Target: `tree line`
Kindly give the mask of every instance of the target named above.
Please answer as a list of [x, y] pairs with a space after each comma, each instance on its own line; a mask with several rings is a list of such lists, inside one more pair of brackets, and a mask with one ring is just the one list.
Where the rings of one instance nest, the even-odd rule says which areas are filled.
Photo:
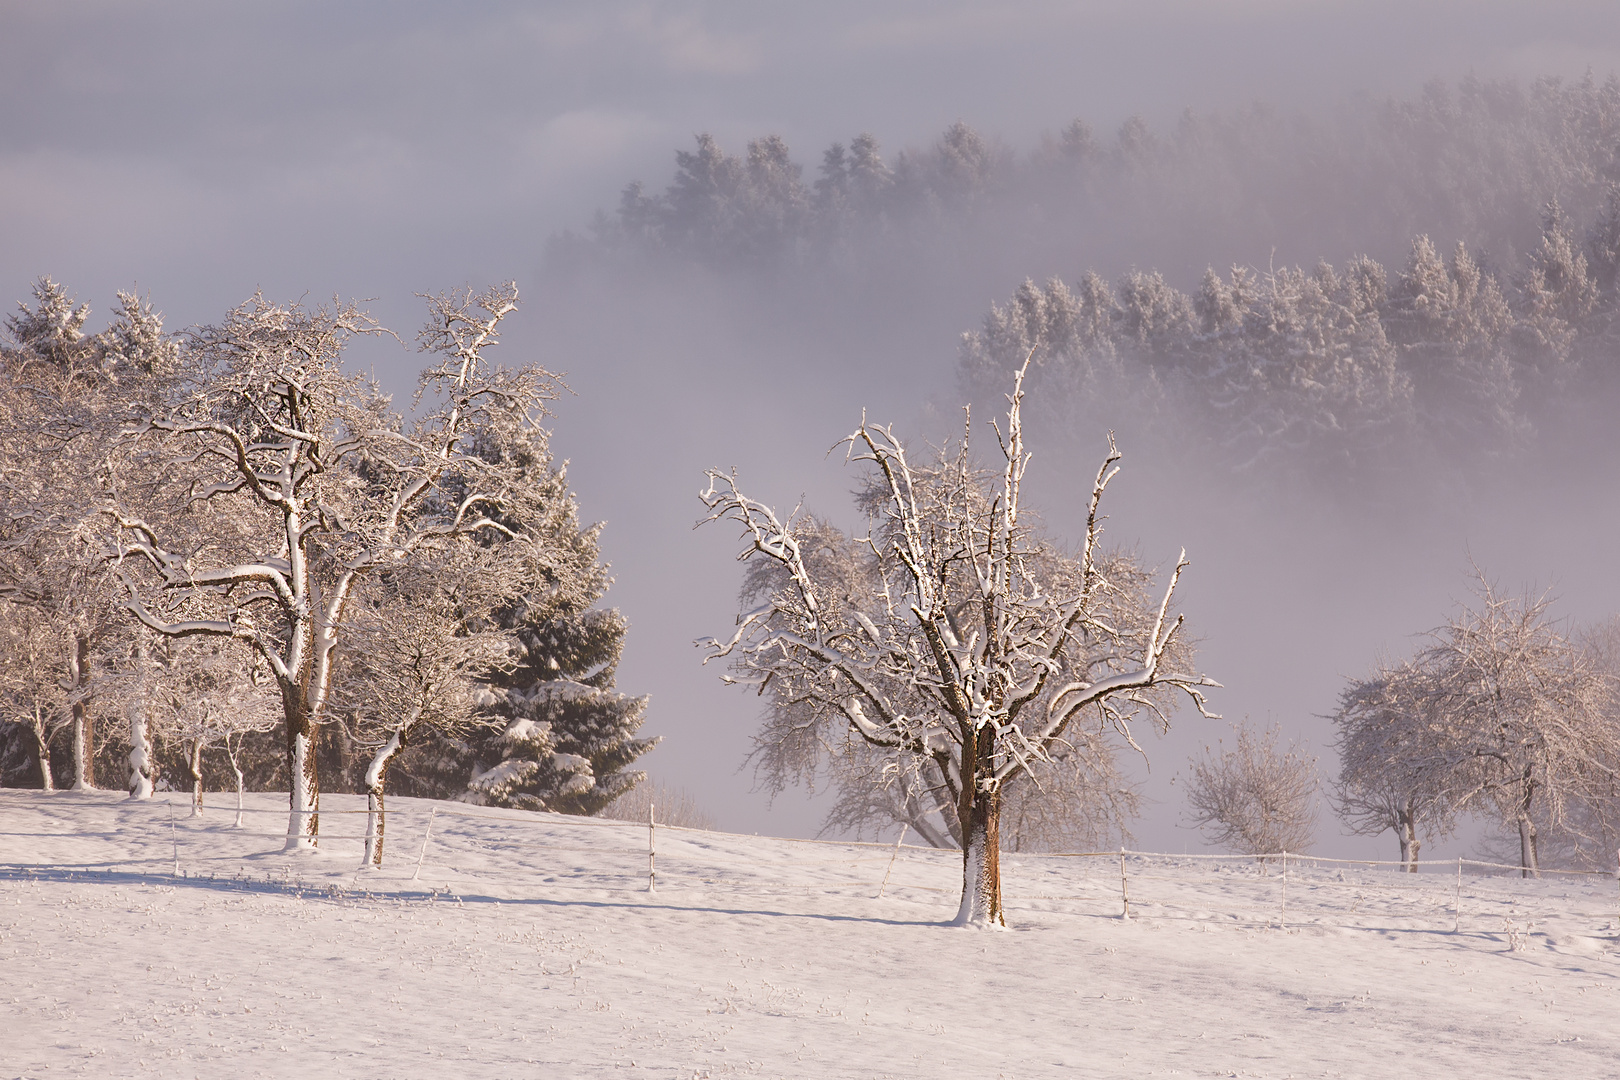
[[1322, 476], [1386, 475], [1419, 459], [1461, 464], [1480, 453], [1508, 457], [1526, 448], [1539, 426], [1564, 421], [1593, 395], [1613, 393], [1611, 357], [1620, 302], [1620, 187], [1611, 184], [1604, 203], [1587, 227], [1578, 229], [1555, 199], [1543, 209], [1539, 239], [1520, 268], [1491, 267], [1461, 240], [1444, 255], [1426, 234], [1413, 238], [1405, 264], [1393, 276], [1366, 255], [1335, 266], [1207, 269], [1195, 293], [1182, 293], [1156, 271], [1131, 271], [1111, 283], [1092, 271], [1074, 283], [1025, 281], [1005, 303], [992, 304], [979, 329], [962, 335], [960, 380], [977, 399], [993, 395], [997, 373], [1033, 352], [1050, 419], [1064, 422], [1076, 415], [1135, 416], [1172, 443], [1191, 425], [1201, 446], [1238, 471], [1277, 468]]
[[599, 214], [589, 231], [561, 238], [554, 251], [569, 258], [651, 255], [753, 274], [764, 268], [819, 276], [833, 268], [866, 283], [875, 275], [943, 273], [942, 253], [977, 263], [1005, 251], [1026, 262], [1102, 248], [1137, 266], [1173, 262], [1177, 271], [1220, 260], [1246, 245], [1284, 243], [1313, 253], [1356, 249], [1389, 258], [1413, 234], [1467, 238], [1490, 262], [1509, 265], [1535, 245], [1535, 210], [1555, 195], [1582, 218], [1595, 212], [1615, 174], [1613, 132], [1620, 129], [1620, 79], [1575, 79], [1434, 81], [1413, 98], [1349, 101], [1315, 116], [1295, 115], [1261, 103], [1227, 114], [1187, 110], [1174, 125], [1159, 130], [1137, 115], [1105, 134], [1081, 117], [1022, 153], [958, 120], [929, 145], [888, 152], [870, 131], [827, 147], [812, 170], [775, 134], [762, 135], [731, 154], [710, 134], [697, 135], [695, 148], [676, 151], [674, 177], [660, 190], [639, 180], [626, 185], [613, 212]]
[[[373, 381], [343, 369], [344, 350], [357, 336], [387, 333], [352, 303], [308, 307], [253, 297], [216, 324], [170, 334], [148, 302], [124, 293], [105, 332], [85, 334], [89, 310], [47, 278], [6, 325], [0, 366], [0, 588], [7, 615], [0, 658], [0, 762], [10, 783], [124, 786], [147, 798], [162, 775], [202, 792], [205, 750], [225, 758], [236, 784], [290, 790], [289, 848], [318, 842], [320, 778], [366, 793], [379, 811], [386, 790], [516, 807], [594, 814], [645, 776], [630, 767], [656, 740], [636, 737], [647, 703], [613, 686], [627, 624], [617, 611], [598, 606], [611, 582], [598, 556], [598, 526], [583, 525], [543, 423], [562, 382], [541, 365], [499, 366], [488, 357], [519, 300], [515, 285], [432, 296], [418, 345], [425, 358], [414, 415], [399, 414]], [[381, 816], [374, 814], [367, 857], [381, 859]]]

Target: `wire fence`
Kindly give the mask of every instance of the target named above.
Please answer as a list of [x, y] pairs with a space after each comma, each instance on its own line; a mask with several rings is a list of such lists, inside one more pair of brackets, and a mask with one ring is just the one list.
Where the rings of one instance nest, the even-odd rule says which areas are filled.
[[[1010, 910], [1056, 911], [1130, 919], [1222, 920], [1245, 925], [1380, 925], [1449, 930], [1513, 928], [1532, 900], [1565, 916], [1620, 924], [1620, 872], [1546, 869], [1527, 879], [1517, 865], [1467, 858], [1409, 861], [1332, 858], [1281, 851], [1262, 855], [1176, 854], [1124, 849], [1046, 853], [1002, 852], [1003, 893]], [[752, 837], [669, 825], [655, 819], [641, 822], [498, 810], [457, 803], [416, 804], [379, 811], [391, 868], [411, 867], [410, 879], [480, 876], [483, 868], [502, 866], [501, 882], [536, 883], [535, 893], [597, 892], [690, 893], [699, 890], [766, 896], [829, 896], [953, 906], [962, 886], [961, 852], [895, 842]], [[218, 842], [197, 834], [189, 803], [168, 803], [166, 821], [152, 822], [166, 835], [171, 874], [176, 877], [218, 873]], [[320, 847], [333, 855], [366, 842], [371, 810], [321, 809]], [[199, 821], [208, 827], [234, 817], [232, 836], [286, 842], [289, 830], [254, 827], [267, 815], [288, 818], [288, 809], [215, 807]]]

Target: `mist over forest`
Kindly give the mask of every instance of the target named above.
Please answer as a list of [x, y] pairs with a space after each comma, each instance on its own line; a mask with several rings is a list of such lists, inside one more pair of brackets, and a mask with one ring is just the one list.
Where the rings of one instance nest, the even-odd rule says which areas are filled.
[[[798, 500], [858, 531], [847, 491], [858, 479], [831, 463], [811, 481], [781, 484], [790, 445], [810, 459], [847, 432], [863, 408], [922, 442], [953, 437], [964, 402], [991, 418], [1029, 356], [1031, 483], [1051, 531], [1075, 542], [1088, 478], [1114, 429], [1125, 456], [1108, 526], [1110, 537], [1162, 568], [1184, 544], [1193, 560], [1184, 588], [1203, 667], [1228, 686], [1213, 699], [1228, 720], [1281, 725], [1335, 770], [1328, 716], [1345, 684], [1385, 657], [1408, 655], [1468, 592], [1474, 563], [1505, 589], [1553, 590], [1558, 617], [1597, 624], [1610, 616], [1615, 584], [1602, 558], [1614, 511], [1598, 493], [1615, 467], [1612, 414], [1620, 81], [1590, 75], [1574, 80], [1432, 82], [1411, 99], [1345, 101], [1312, 116], [1256, 106], [1228, 115], [1188, 112], [1166, 131], [1133, 117], [1109, 133], [1078, 119], [1033, 146], [1018, 147], [958, 121], [926, 145], [891, 150], [867, 133], [801, 156], [769, 132], [729, 149], [705, 134], [675, 151], [670, 179], [627, 183], [615, 208], [551, 242], [546, 266], [565, 289], [605, 290], [685, 329], [664, 355], [674, 368], [706, 373], [689, 391], [660, 382], [652, 396], [675, 404], [668, 431], [722, 427], [715, 464], [735, 464], [785, 509]], [[1184, 715], [1154, 750], [1143, 829], [1163, 844], [1189, 843], [1172, 779], [1194, 747], [1229, 734], [1223, 725]]]
[[[744, 579], [732, 533], [693, 528], [705, 467], [736, 468], [751, 494], [785, 512], [800, 503], [849, 534], [865, 527], [852, 495], [865, 475], [829, 450], [867, 415], [919, 447], [956, 438], [971, 402], [980, 452], [1027, 356], [1028, 496], [1054, 543], [1072, 548], [1084, 537], [1086, 496], [1112, 430], [1124, 457], [1105, 506], [1104, 538], [1164, 577], [1184, 547], [1191, 563], [1176, 594], [1221, 722], [1180, 709], [1168, 733], [1119, 758], [1144, 799], [1130, 829], [1143, 848], [1172, 851], [1205, 843], [1185, 820], [1188, 759], [1244, 721], [1278, 728], [1336, 774], [1329, 720], [1347, 681], [1415, 651], [1469, 593], [1475, 564], [1507, 593], [1550, 589], [1571, 635], [1620, 613], [1620, 580], [1612, 564], [1617, 271], [1620, 267], [1620, 57], [1581, 4], [1544, 15], [1556, 47], [1517, 51], [1428, 8], [1400, 35], [1398, 4], [1362, 40], [1352, 5], [1306, 16], [1246, 6], [1203, 48], [1211, 16], [1169, 3], [1137, 21], [1043, 13], [1033, 24], [1085, 51], [1088, 66], [964, 13], [810, 33], [820, 54], [781, 59], [792, 24], [724, 32], [700, 17], [655, 11], [611, 25], [581, 11], [510, 34], [537, 58], [504, 52], [499, 21], [374, 36], [346, 22], [324, 43], [295, 46], [310, 82], [295, 94], [257, 46], [239, 78], [199, 60], [226, 93], [203, 102], [161, 74], [119, 72], [126, 90], [165, 119], [157, 142], [86, 119], [82, 147], [36, 116], [7, 122], [14, 244], [0, 263], [12, 299], [48, 273], [101, 316], [132, 283], [164, 314], [166, 329], [216, 322], [260, 286], [273, 301], [353, 295], [408, 342], [422, 315], [411, 294], [518, 279], [521, 304], [504, 326], [499, 362], [543, 364], [567, 382], [544, 425], [583, 523], [604, 521], [599, 548], [614, 580], [599, 602], [624, 614], [615, 693], [649, 696], [641, 735], [664, 739], [638, 763], [659, 781], [707, 794], [721, 828], [813, 835], [832, 804], [789, 788], [768, 805], [746, 760], [764, 705], [700, 665], [694, 639], [731, 633]], [[343, 362], [374, 373], [404, 412], [419, 359], [385, 338], [364, 338]], [[511, 63], [440, 105], [401, 72], [474, 69], [483, 49]], [[1344, 837], [1324, 806], [1317, 851], [1392, 854], [1392, 840]], [[67, 72], [29, 59], [10, 85], [60, 86]], [[98, 114], [104, 91], [75, 87], [63, 106], [74, 118]], [[87, 56], [112, 56], [116, 33], [79, 21]], [[525, 127], [523, 104], [549, 94], [568, 108]], [[1497, 14], [1502, 39], [1526, 34], [1520, 15]], [[253, 24], [253, 40], [275, 44], [290, 31]], [[1343, 56], [1310, 44], [1339, 33]], [[1370, 65], [1399, 39], [1389, 72]], [[679, 108], [649, 104], [674, 86]], [[289, 166], [275, 146], [308, 152]]]

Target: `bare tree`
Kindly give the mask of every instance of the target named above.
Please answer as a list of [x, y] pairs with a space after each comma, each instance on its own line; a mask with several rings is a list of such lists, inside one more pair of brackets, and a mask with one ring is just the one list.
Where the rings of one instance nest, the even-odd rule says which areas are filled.
[[600, 817], [633, 822], [648, 822], [650, 815], [661, 825], [700, 830], [712, 830], [716, 827], [714, 820], [702, 806], [698, 798], [686, 789], [655, 782], [644, 781], [612, 801], [598, 813]]
[[[758, 776], [774, 796], [791, 784], [830, 784], [839, 794], [823, 825], [823, 834], [885, 835], [901, 824], [933, 847], [960, 847], [964, 839], [957, 804], [936, 761], [879, 747], [854, 736], [837, 715], [819, 713], [815, 701], [782, 694], [774, 683], [764, 691], [771, 703], [752, 755]], [[1015, 851], [1090, 846], [1129, 836], [1128, 823], [1139, 807], [1135, 789], [1118, 765], [1118, 752], [1131, 741], [1101, 710], [1075, 716], [1045, 760], [1034, 760], [1002, 785], [1002, 848]], [[807, 569], [827, 590], [872, 611], [886, 605], [886, 588], [869, 543], [850, 537], [823, 520], [805, 516], [796, 530]], [[1098, 550], [1092, 556], [1109, 588], [1094, 595], [1093, 616], [1107, 623], [1138, 654], [1144, 646], [1157, 613], [1152, 577], [1129, 552]], [[1111, 675], [1119, 657], [1077, 634], [1059, 657], [1064, 678], [1048, 681], [1051, 694], [1077, 677], [1089, 680]], [[1032, 533], [1028, 564], [1060, 592], [1079, 581], [1079, 561]], [[752, 608], [792, 584], [779, 562], [753, 560], [740, 598], [743, 608]], [[857, 492], [857, 504], [872, 520], [880, 516], [886, 501], [880, 476]], [[975, 584], [966, 574], [946, 580], [947, 607], [973, 606]], [[1192, 666], [1191, 648], [1178, 638], [1162, 660], [1167, 668], [1183, 672]], [[935, 464], [915, 467], [912, 480], [921, 491], [951, 475]], [[1142, 691], [1163, 708], [1173, 704], [1173, 687]], [[984, 513], [991, 503], [983, 490], [973, 496]], [[1036, 715], [1050, 702], [1038, 699], [1025, 715]], [[933, 708], [920, 697], [908, 710]], [[898, 702], [907, 692], [896, 688]]]
[[453, 737], [490, 720], [481, 715], [494, 700], [478, 681], [511, 662], [516, 643], [512, 633], [496, 628], [490, 610], [521, 585], [510, 571], [512, 546], [483, 547], [463, 542], [418, 563], [384, 574], [359, 598], [346, 630], [349, 647], [335, 686], [336, 705], [355, 716], [357, 742], [373, 751], [364, 779], [368, 801], [365, 865], [381, 866], [385, 835], [385, 793], [389, 767], [404, 748], [426, 730]]
[[[273, 730], [280, 718], [279, 700], [268, 672], [259, 659], [218, 638], [160, 640], [157, 657], [132, 656], [140, 670], [131, 677], [141, 685], [141, 707], [150, 709], [154, 728], [180, 743], [184, 750], [192, 799], [192, 816], [203, 814], [203, 752], [213, 747], [229, 748], [231, 740], [252, 732]], [[242, 808], [242, 776], [237, 772], [238, 816]], [[143, 750], [151, 754], [150, 742]]]
[[[1560, 850], [1559, 861], [1565, 865], [1591, 870], [1608, 869], [1620, 844], [1620, 772], [1600, 772], [1591, 783], [1585, 784], [1565, 810], [1566, 822], [1562, 825], [1549, 822], [1543, 832], [1553, 834], [1553, 840]], [[1580, 628], [1574, 636], [1574, 642], [1602, 682], [1601, 728], [1611, 733], [1620, 732], [1620, 615]], [[1620, 189], [1610, 201], [1620, 203]]]
[[[48, 663], [69, 698], [73, 736], [75, 789], [94, 788], [96, 670], [106, 652], [123, 648], [126, 622], [116, 610], [105, 565], [88, 524], [96, 518], [100, 502], [94, 486], [84, 481], [97, 472], [109, 441], [132, 409], [159, 399], [175, 373], [179, 350], [163, 331], [161, 315], [133, 294], [121, 292], [110, 328], [95, 336], [83, 333], [89, 306], [76, 304], [61, 285], [42, 277], [33, 288], [35, 304], [6, 319], [6, 342], [0, 344], [0, 600], [31, 609], [48, 621], [60, 646]], [[147, 794], [137, 775], [132, 776], [132, 793]]]
[[1436, 711], [1437, 703], [1428, 671], [1409, 662], [1381, 664], [1371, 677], [1353, 682], [1342, 692], [1334, 720], [1341, 768], [1331, 796], [1338, 814], [1357, 834], [1374, 835], [1393, 829], [1399, 841], [1400, 861], [1414, 874], [1424, 834], [1448, 834], [1456, 819], [1456, 776], [1421, 770], [1418, 758], [1444, 736], [1444, 722]]
[[55, 790], [51, 743], [56, 734], [72, 722], [70, 699], [55, 675], [55, 661], [61, 653], [56, 628], [43, 611], [24, 605], [17, 605], [0, 628], [0, 711], [0, 715], [19, 723], [28, 731], [43, 790]]
[[127, 473], [112, 470], [109, 515], [115, 527], [114, 561], [136, 618], [160, 635], [228, 637], [258, 651], [275, 676], [282, 702], [290, 792], [288, 850], [313, 846], [318, 838], [318, 785], [312, 739], [327, 710], [333, 657], [356, 586], [368, 576], [404, 564], [464, 533], [505, 528], [493, 517], [513, 476], [463, 447], [484, 431], [536, 423], [556, 394], [556, 378], [537, 365], [508, 370], [493, 366], [484, 355], [518, 301], [514, 284], [479, 293], [461, 292], [428, 298], [429, 320], [418, 340], [436, 360], [421, 374], [419, 392], [437, 400], [409, 425], [400, 419], [374, 385], [341, 369], [342, 350], [353, 337], [378, 328], [353, 304], [311, 310], [253, 299], [191, 337], [196, 372], [175, 406], [157, 411], [131, 432], [130, 454], [167, 465], [144, 490], [125, 485]]
[[1025, 365], [1016, 378], [1004, 428], [996, 428], [1003, 467], [989, 478], [973, 466], [966, 435], [954, 453], [942, 452], [935, 477], [920, 475], [891, 429], [864, 421], [846, 441], [850, 459], [872, 465], [875, 517], [865, 542], [876, 589], [851, 593], [819, 574], [805, 554], [811, 524], [796, 515], [782, 521], [771, 508], [741, 493], [735, 474], [709, 470], [705, 521], [729, 520], [741, 526], [746, 548], [740, 557], [773, 561], [787, 581], [762, 604], [741, 614], [730, 640], [706, 639], [707, 660], [731, 660], [728, 682], [748, 684], [806, 712], [812, 742], [835, 728], [893, 756], [894, 770], [916, 776], [924, 762], [933, 769], [963, 831], [963, 887], [958, 924], [1004, 927], [999, 866], [1001, 812], [1007, 783], [1034, 765], [1050, 761], [1076, 719], [1093, 715], [1130, 739], [1130, 718], [1138, 708], [1165, 717], [1150, 690], [1179, 687], [1203, 710], [1207, 678], [1174, 670], [1165, 662], [1184, 621], [1167, 613], [1186, 558], [1179, 559], [1147, 634], [1134, 641], [1103, 618], [1103, 599], [1113, 588], [1095, 557], [1100, 529], [1098, 505], [1120, 455], [1112, 446], [1091, 487], [1085, 539], [1070, 571], [1056, 570], [1021, 501], [1028, 458], [1022, 439], [1021, 411]]
[[1276, 726], [1258, 734], [1246, 723], [1238, 727], [1234, 745], [1217, 753], [1207, 746], [1202, 757], [1191, 761], [1186, 795], [1195, 825], [1205, 828], [1213, 842], [1252, 855], [1307, 851], [1313, 842], [1317, 815], [1316, 797], [1319, 784], [1314, 759], [1293, 745], [1279, 752]]
[[1431, 707], [1443, 723], [1439, 738], [1414, 748], [1409, 759], [1414, 775], [1434, 778], [1453, 792], [1457, 808], [1488, 807], [1509, 830], [1518, 832], [1521, 870], [1527, 877], [1539, 871], [1537, 818], [1563, 825], [1572, 804], [1612, 789], [1620, 772], [1620, 735], [1610, 721], [1611, 681], [1589, 651], [1580, 648], [1551, 621], [1549, 596], [1503, 597], [1480, 571], [1473, 606], [1463, 605], [1435, 632], [1416, 662], [1426, 671]]

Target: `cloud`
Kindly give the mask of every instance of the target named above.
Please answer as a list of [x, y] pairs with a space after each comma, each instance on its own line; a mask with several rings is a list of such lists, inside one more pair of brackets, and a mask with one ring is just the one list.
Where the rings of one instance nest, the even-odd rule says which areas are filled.
[[752, 74], [760, 70], [763, 62], [762, 34], [711, 29], [696, 12], [684, 11], [669, 12], [664, 6], [646, 5], [623, 17], [621, 25], [625, 31], [653, 47], [668, 71], [677, 74], [736, 76]]

